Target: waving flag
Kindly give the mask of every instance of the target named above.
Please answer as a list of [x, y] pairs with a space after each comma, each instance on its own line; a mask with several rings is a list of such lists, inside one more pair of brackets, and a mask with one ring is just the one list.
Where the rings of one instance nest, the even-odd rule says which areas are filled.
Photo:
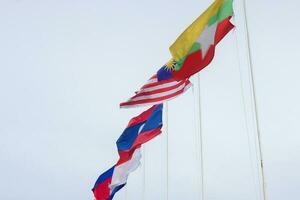
[[100, 176], [97, 180], [93, 189], [93, 192], [96, 200], [110, 200], [114, 198], [115, 193], [123, 187], [126, 185], [124, 184], [118, 187], [114, 188], [114, 190], [112, 190], [110, 189], [110, 185], [112, 178], [113, 173], [115, 168], [115, 166], [114, 166], [108, 170], [101, 175]]
[[126, 185], [127, 180], [128, 176], [132, 171], [136, 170], [140, 163], [141, 156], [140, 149], [141, 145], [152, 139], [161, 133], [162, 123], [162, 112], [163, 104], [153, 106], [149, 109], [137, 116], [131, 119], [127, 127], [117, 141], [118, 152], [119, 154], [119, 159], [116, 165], [101, 175], [96, 182], [92, 190], [94, 194], [96, 200], [112, 200], [116, 192]]
[[209, 64], [214, 57], [215, 47], [230, 30], [234, 27], [230, 20], [233, 15], [232, 0], [215, 0], [213, 4], [184, 31], [170, 48], [172, 59], [153, 76], [148, 81], [136, 94], [127, 101], [120, 104], [120, 107], [131, 107], [145, 105], [155, 105], [150, 108], [136, 117], [132, 118], [124, 131], [117, 141], [119, 160], [114, 166], [100, 176], [92, 189], [96, 200], [112, 200], [114, 196], [120, 189], [126, 185], [129, 174], [138, 168], [140, 164], [141, 154], [140, 150], [141, 145], [152, 139], [161, 133], [162, 123], [162, 109], [163, 107], [161, 103], [176, 97], [186, 91], [191, 85], [189, 77], [201, 70]]
[[235, 26], [229, 21], [233, 15], [232, 0], [215, 0], [215, 2], [199, 17], [179, 36], [175, 42], [171, 45], [170, 50], [172, 57], [171, 61], [176, 63], [173, 68], [173, 77], [177, 80], [184, 80], [194, 74], [201, 70], [209, 64], [212, 60], [214, 56], [215, 47], [226, 34]]
[[159, 70], [156, 75], [152, 76], [144, 86], [132, 97], [127, 101], [120, 104], [120, 108], [130, 107], [134, 107], [144, 105], [153, 105], [158, 104], [176, 97], [181, 94], [185, 92], [191, 85], [190, 81], [188, 79], [184, 79], [177, 82], [173, 77], [172, 72], [169, 68], [173, 63], [168, 63]]

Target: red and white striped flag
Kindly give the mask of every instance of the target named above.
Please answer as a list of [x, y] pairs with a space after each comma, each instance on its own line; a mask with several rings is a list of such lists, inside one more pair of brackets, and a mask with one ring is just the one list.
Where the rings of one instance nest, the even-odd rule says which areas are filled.
[[162, 103], [175, 97], [183, 93], [191, 86], [191, 82], [187, 79], [182, 80], [177, 82], [172, 76], [172, 72], [168, 69], [163, 66], [157, 73], [157, 74], [151, 77], [147, 82], [135, 95], [125, 102], [121, 103], [120, 106], [121, 108], [132, 107], [147, 105], [153, 105]]

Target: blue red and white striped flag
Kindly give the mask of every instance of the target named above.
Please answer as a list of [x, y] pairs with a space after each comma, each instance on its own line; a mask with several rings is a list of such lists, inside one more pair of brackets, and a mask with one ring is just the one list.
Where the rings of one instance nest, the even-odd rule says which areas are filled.
[[177, 81], [173, 78], [172, 73], [172, 69], [165, 65], [153, 76], [147, 82], [135, 95], [125, 102], [121, 103], [120, 106], [121, 108], [141, 106], [142, 105], [153, 105], [162, 103], [175, 97], [185, 92], [191, 85], [190, 81], [187, 78], [183, 80]]
[[140, 163], [141, 155], [140, 149], [141, 145], [152, 139], [161, 133], [162, 123], [162, 114], [163, 104], [153, 106], [139, 115], [131, 119], [127, 127], [117, 141], [117, 145], [118, 149], [119, 157], [118, 163], [101, 175], [96, 182], [92, 190], [94, 194], [96, 200], [111, 200], [115, 194], [119, 190], [126, 185], [127, 180], [128, 176], [132, 171], [136, 170]]
[[126, 185], [124, 184], [118, 187], [113, 190], [110, 189], [110, 185], [115, 167], [114, 165], [113, 167], [108, 170], [101, 175], [100, 176], [97, 180], [93, 189], [94, 196], [96, 200], [110, 200], [114, 198], [115, 193], [123, 187]]

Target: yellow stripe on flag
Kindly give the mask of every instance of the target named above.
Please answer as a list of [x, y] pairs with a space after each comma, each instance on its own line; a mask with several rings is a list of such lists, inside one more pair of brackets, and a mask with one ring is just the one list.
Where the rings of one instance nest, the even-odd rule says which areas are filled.
[[211, 18], [216, 15], [219, 9], [222, 5], [224, 1], [225, 0], [215, 0], [215, 2], [203, 13], [184, 31], [170, 47], [169, 49], [171, 53], [173, 58], [177, 61], [187, 55], [190, 50], [192, 46], [206, 26]]

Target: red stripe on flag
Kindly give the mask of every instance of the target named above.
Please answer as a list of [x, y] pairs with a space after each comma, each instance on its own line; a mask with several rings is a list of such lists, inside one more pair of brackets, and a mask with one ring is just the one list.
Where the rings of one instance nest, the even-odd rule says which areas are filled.
[[117, 152], [119, 153], [119, 159], [116, 165], [117, 166], [122, 164], [130, 160], [131, 160], [132, 157], [135, 150], [141, 147], [141, 145], [149, 141], [160, 134], [161, 132], [161, 126], [160, 128], [153, 130], [145, 132], [139, 134], [135, 141], [130, 150], [121, 151]]
[[[175, 89], [184, 84], [185, 84], [185, 81], [181, 81], [176, 84], [176, 85], [164, 88], [158, 89], [152, 91], [146, 92], [140, 92], [136, 95], [131, 98], [132, 99], [138, 97], [147, 95], [151, 95], [160, 93], [169, 91]], [[174, 81], [172, 82], [176, 82], [178, 81]]]
[[207, 53], [203, 60], [202, 55], [202, 54], [201, 50], [196, 51], [191, 54], [188, 56], [186, 58], [181, 69], [178, 71], [174, 71], [173, 74], [174, 78], [178, 80], [181, 80], [191, 76], [192, 75], [200, 71], [208, 65], [212, 60], [214, 56], [215, 48], [212, 44]]
[[174, 81], [174, 79], [171, 79], [167, 80], [159, 81], [157, 82], [144, 85], [141, 89], [144, 89], [157, 86], [160, 85], [172, 82]]
[[226, 35], [234, 26], [230, 21], [231, 17], [228, 17], [218, 24], [218, 26], [216, 30], [215, 39], [215, 45], [213, 45], [212, 44], [203, 60], [201, 50], [194, 52], [188, 56], [186, 58], [181, 69], [179, 71], [175, 71], [173, 72], [173, 76], [177, 81], [185, 79], [200, 71], [208, 65], [209, 65], [213, 58], [215, 53], [215, 47]]
[[118, 152], [119, 156], [119, 159], [116, 165], [117, 166], [118, 166], [130, 160], [131, 160], [132, 157], [134, 152], [136, 149], [142, 147], [140, 146], [136, 146], [136, 148], [132, 148], [129, 150], [124, 151], [120, 151]]
[[111, 176], [110, 178], [109, 178], [95, 187], [93, 190], [94, 196], [97, 200], [107, 200], [109, 198], [110, 194], [110, 190], [109, 186], [111, 182], [112, 178]]
[[150, 131], [144, 132], [139, 134], [135, 141], [133, 145], [133, 147], [139, 146], [149, 141], [161, 133], [161, 127], [158, 128]]
[[127, 126], [127, 128], [128, 128], [137, 124], [144, 122], [149, 118], [153, 111], [157, 106], [154, 106], [145, 111], [141, 114], [136, 117], [132, 118], [129, 122]]
[[180, 94], [184, 92], [190, 84], [190, 83], [188, 80], [184, 88], [174, 93], [161, 97], [149, 99], [135, 101], [131, 101], [125, 102], [120, 104], [121, 107], [131, 106], [140, 105], [151, 103], [159, 103], [163, 101], [168, 100], [175, 97]]
[[215, 44], [217, 44], [225, 37], [227, 33], [231, 31], [234, 27], [234, 26], [230, 21], [231, 17], [232, 18], [231, 16], [227, 18], [223, 20], [223, 21], [219, 23], [216, 31], [215, 40]]

